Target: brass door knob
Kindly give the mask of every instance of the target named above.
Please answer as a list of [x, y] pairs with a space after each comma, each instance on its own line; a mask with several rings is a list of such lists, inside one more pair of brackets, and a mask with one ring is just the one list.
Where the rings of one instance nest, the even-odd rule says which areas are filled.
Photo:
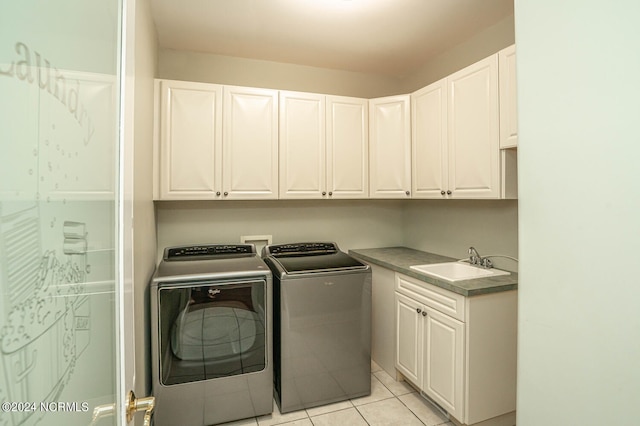
[[136, 398], [135, 394], [130, 390], [128, 397], [126, 408], [126, 412], [127, 422], [131, 422], [136, 412], [144, 411], [144, 419], [143, 426], [150, 426], [151, 422], [151, 417], [153, 413], [155, 406], [155, 397], [148, 397]]

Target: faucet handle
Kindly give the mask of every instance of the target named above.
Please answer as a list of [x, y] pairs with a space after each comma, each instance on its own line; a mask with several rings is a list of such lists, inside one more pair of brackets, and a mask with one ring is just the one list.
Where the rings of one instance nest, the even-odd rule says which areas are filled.
[[481, 262], [481, 266], [488, 269], [493, 267], [492, 261], [488, 258], [483, 258]]

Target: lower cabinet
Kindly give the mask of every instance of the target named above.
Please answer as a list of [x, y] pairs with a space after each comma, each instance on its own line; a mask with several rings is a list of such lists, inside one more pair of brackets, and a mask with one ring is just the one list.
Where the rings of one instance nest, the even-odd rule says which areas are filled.
[[396, 370], [408, 381], [412, 383], [463, 425], [470, 425], [501, 416], [515, 414], [516, 380], [516, 354], [517, 294], [516, 290], [469, 297], [463, 296], [396, 272], [395, 294], [396, 358]]
[[400, 293], [396, 293], [397, 330], [397, 343], [396, 347], [397, 369], [410, 381], [416, 385], [451, 415], [458, 419], [463, 417], [463, 366], [464, 344], [464, 323], [460, 322]]

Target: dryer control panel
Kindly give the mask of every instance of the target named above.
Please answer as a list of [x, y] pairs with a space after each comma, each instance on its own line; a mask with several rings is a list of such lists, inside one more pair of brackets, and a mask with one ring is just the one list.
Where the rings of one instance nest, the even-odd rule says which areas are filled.
[[221, 256], [231, 256], [252, 255], [256, 253], [254, 244], [241, 244], [237, 245], [233, 244], [212, 244], [208, 245], [181, 246], [165, 248], [163, 259], [166, 261], [200, 260], [206, 258]]

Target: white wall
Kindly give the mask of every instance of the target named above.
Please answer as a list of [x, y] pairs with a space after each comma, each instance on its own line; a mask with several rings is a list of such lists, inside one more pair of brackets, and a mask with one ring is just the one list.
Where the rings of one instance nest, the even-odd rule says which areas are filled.
[[[468, 248], [473, 245], [482, 256], [493, 255], [504, 255], [518, 258], [518, 236], [517, 232], [518, 202], [514, 200], [412, 200], [406, 202], [403, 214], [403, 240], [405, 246], [457, 258], [468, 258]], [[517, 263], [512, 260], [501, 258], [491, 258], [496, 267], [517, 272]]]
[[467, 40], [435, 57], [418, 69], [404, 77], [401, 83], [402, 92], [409, 93], [419, 89], [463, 68], [489, 56], [508, 46], [514, 44], [514, 17], [511, 15]]
[[342, 250], [357, 248], [402, 245], [402, 218], [401, 201], [340, 200], [320, 200], [316, 201], [264, 201], [178, 202], [157, 202], [158, 238], [159, 257], [164, 248], [173, 245], [201, 243], [239, 243], [241, 235], [273, 235], [273, 243], [281, 243], [305, 241], [336, 241]]
[[157, 78], [192, 81], [298, 91], [369, 98], [378, 97], [401, 93], [400, 80], [396, 78], [385, 76], [274, 62], [167, 49], [161, 49], [159, 53]]
[[289, 64], [170, 49], [160, 49], [158, 61], [158, 78], [271, 88], [275, 89], [303, 91], [348, 96], [371, 98], [412, 92], [492, 54], [514, 43], [514, 19], [512, 15], [437, 56], [417, 69], [401, 77], [396, 77]]
[[519, 106], [519, 250], [520, 254], [518, 390], [518, 426], [589, 425], [637, 425], [640, 396], [640, 282], [637, 272], [640, 235], [640, 126], [640, 54], [640, 3], [634, 0], [609, 2], [576, 0], [516, 1], [515, 16]]

